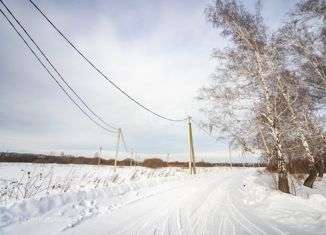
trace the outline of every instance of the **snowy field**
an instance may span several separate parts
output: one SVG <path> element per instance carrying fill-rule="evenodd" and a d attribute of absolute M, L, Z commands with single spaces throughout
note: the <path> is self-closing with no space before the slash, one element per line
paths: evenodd
<path fill-rule="evenodd" d="M 272 176 L 261 169 L 225 168 L 199 168 L 197 176 L 189 176 L 187 169 L 175 168 L 164 168 L 155 170 L 139 167 L 118 167 L 115 173 L 113 168 L 108 166 L 39 164 L 0 163 L 0 188 L 1 192 L 0 213 L 0 234 L 188 234 L 326 234 L 326 180 L 318 181 L 314 189 L 308 189 L 302 186 L 302 180 L 297 178 L 290 180 L 292 192 L 298 196 L 288 195 L 275 191 L 275 182 Z"/>

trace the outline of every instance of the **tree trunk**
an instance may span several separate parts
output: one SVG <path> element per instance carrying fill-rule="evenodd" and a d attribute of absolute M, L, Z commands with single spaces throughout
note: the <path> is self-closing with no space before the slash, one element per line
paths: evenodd
<path fill-rule="evenodd" d="M 304 186 L 312 188 L 317 176 L 317 172 L 315 164 L 309 164 L 309 174 L 305 181 L 304 182 Z"/>
<path fill-rule="evenodd" d="M 288 182 L 287 171 L 285 166 L 285 162 L 283 156 L 278 147 L 279 146 L 276 146 L 274 152 L 275 153 L 277 157 L 278 171 L 278 189 L 282 192 L 286 193 L 290 193 L 290 191 Z"/>
<path fill-rule="evenodd" d="M 286 193 L 290 193 L 287 174 L 286 172 L 284 173 L 280 173 L 279 171 L 278 176 L 278 189 L 283 192 Z"/>
<path fill-rule="evenodd" d="M 316 169 L 318 173 L 318 179 L 320 179 L 320 181 L 323 177 L 324 169 L 324 165 L 323 158 L 321 158 L 316 164 Z"/>
<path fill-rule="evenodd" d="M 308 142 L 305 136 L 305 131 L 302 126 L 304 126 L 303 124 L 298 121 L 298 118 L 296 113 L 293 108 L 292 103 L 290 99 L 288 94 L 284 91 L 284 87 L 280 80 L 281 79 L 278 79 L 278 83 L 280 88 L 282 92 L 283 97 L 287 103 L 288 108 L 290 111 L 293 121 L 299 132 L 299 137 L 305 150 L 307 156 L 309 161 L 309 175 L 307 179 L 305 180 L 304 185 L 308 187 L 312 188 L 317 176 L 317 171 L 316 167 L 320 168 L 320 165 L 316 162 L 312 152 L 311 147 Z"/>

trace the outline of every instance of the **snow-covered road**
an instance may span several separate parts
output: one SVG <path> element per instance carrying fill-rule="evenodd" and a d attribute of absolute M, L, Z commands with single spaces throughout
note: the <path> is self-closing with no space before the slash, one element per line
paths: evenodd
<path fill-rule="evenodd" d="M 250 208 L 241 208 L 237 209 L 239 199 L 238 187 L 242 188 L 241 179 L 248 173 L 243 171 L 235 172 L 229 172 L 222 174 L 208 174 L 204 177 L 200 177 L 170 184 L 162 185 L 158 186 L 154 189 L 146 190 L 140 190 L 135 194 L 125 197 L 109 212 L 88 221 L 73 228 L 66 230 L 68 234 L 79 234 L 83 232 L 90 234 L 95 231 L 100 234 L 206 234 L 265 234 L 264 230 L 270 233 L 279 233 L 281 232 L 250 213 Z"/>
<path fill-rule="evenodd" d="M 235 170 L 214 171 L 197 175 L 180 178 L 175 178 L 165 182 L 145 187 L 140 187 L 113 195 L 104 190 L 91 190 L 87 192 L 76 192 L 65 195 L 55 195 L 14 205 L 5 212 L 10 217 L 21 215 L 26 217 L 8 224 L 0 229 L 0 234 L 136 234 L 283 234 L 322 234 L 326 227 L 326 214 L 322 217 L 324 208 L 308 208 L 305 212 L 319 216 L 319 222 L 306 227 L 301 224 L 296 225 L 297 221 L 286 223 L 277 220 L 286 215 L 286 209 L 282 214 L 282 204 L 292 204 L 293 211 L 287 210 L 289 214 L 296 212 L 296 206 L 302 207 L 304 203 L 309 204 L 307 199 L 291 200 L 292 195 L 284 195 L 274 191 L 277 195 L 281 195 L 271 216 L 263 210 L 268 210 L 268 201 L 272 195 L 263 185 L 257 185 L 253 182 L 256 178 L 256 169 L 233 169 Z M 325 201 L 320 201 L 321 205 L 325 205 Z M 302 219 L 307 221 L 307 217 Z"/>

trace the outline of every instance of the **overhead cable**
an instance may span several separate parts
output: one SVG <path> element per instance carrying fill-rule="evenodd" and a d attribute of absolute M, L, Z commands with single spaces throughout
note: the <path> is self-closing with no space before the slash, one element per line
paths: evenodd
<path fill-rule="evenodd" d="M 38 61 L 42 66 L 48 73 L 53 79 L 56 83 L 68 97 L 80 110 L 85 115 L 94 123 L 101 128 L 111 133 L 117 133 L 114 131 L 110 130 L 103 126 L 95 120 L 78 104 L 69 94 L 64 88 L 50 71 L 47 67 L 38 56 L 25 39 L 17 29 L 5 13 L 0 9 L 0 11 L 15 31 L 23 41 L 25 44 L 36 58 Z M 0 0 L 1 3 L 3 1 L 1 0 Z"/>
<path fill-rule="evenodd" d="M 105 121 L 94 111 L 89 107 L 86 103 L 77 93 L 68 83 L 58 71 L 51 61 L 49 59 L 35 41 L 30 35 L 25 28 L 20 22 L 14 15 L 11 11 L 2 0 L 0 0 L 0 1 L 7 10 L 12 17 L 20 27 L 42 55 L 45 59 L 50 65 L 56 73 L 60 78 L 66 85 L 70 90 L 93 115 L 97 118 L 104 124 L 109 127 L 115 130 L 118 130 L 112 125 L 111 125 Z"/>
<path fill-rule="evenodd" d="M 121 135 L 122 141 L 125 151 L 129 153 L 128 147 L 127 147 L 124 136 L 122 130 L 121 131 Z"/>
<path fill-rule="evenodd" d="M 208 131 L 201 126 L 201 125 L 192 119 L 192 122 L 200 129 L 209 136 L 215 140 L 219 139 L 218 138 L 214 136 Z"/>
<path fill-rule="evenodd" d="M 94 63 L 89 60 L 72 42 L 59 30 L 56 26 L 45 14 L 32 0 L 29 0 L 30 2 L 38 11 L 48 22 L 67 42 L 72 48 L 96 70 L 101 76 L 118 90 L 132 101 L 142 108 L 156 116 L 165 120 L 177 122 L 185 121 L 189 118 L 178 119 L 174 119 L 166 117 L 155 112 L 148 108 L 144 105 L 132 97 L 127 93 L 123 90 L 103 73 L 99 68 L 94 65 Z"/>

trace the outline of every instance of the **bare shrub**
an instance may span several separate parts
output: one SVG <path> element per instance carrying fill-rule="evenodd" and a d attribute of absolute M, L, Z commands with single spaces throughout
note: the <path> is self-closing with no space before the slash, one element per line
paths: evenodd
<path fill-rule="evenodd" d="M 143 163 L 142 162 L 142 166 L 150 168 L 159 168 L 166 167 L 167 163 L 162 160 L 163 159 L 155 158 L 151 158 L 149 159 L 145 159 Z"/>
<path fill-rule="evenodd" d="M 117 183 L 119 178 L 119 174 L 115 173 L 117 174 L 113 174 L 111 178 L 111 182 L 113 183 Z"/>
<path fill-rule="evenodd" d="M 0 178 L 0 203 L 6 204 L 12 200 L 19 200 L 34 197 L 34 196 L 44 192 L 48 193 L 54 186 L 52 185 L 53 171 L 51 167 L 47 173 L 41 172 L 25 171 L 24 169 L 20 169 L 23 173 L 19 180 L 15 179 L 8 179 Z"/>
<path fill-rule="evenodd" d="M 135 170 L 130 177 L 130 181 L 135 181 L 133 180 L 137 179 L 138 175 L 138 170 Z"/>

